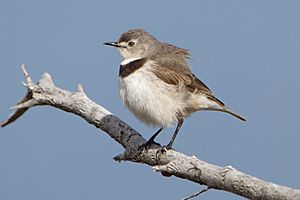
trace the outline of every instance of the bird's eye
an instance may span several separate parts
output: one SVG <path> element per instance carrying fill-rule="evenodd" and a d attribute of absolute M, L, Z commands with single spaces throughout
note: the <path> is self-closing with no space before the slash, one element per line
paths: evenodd
<path fill-rule="evenodd" d="M 135 42 L 131 41 L 128 43 L 129 47 L 133 47 L 135 44 Z"/>

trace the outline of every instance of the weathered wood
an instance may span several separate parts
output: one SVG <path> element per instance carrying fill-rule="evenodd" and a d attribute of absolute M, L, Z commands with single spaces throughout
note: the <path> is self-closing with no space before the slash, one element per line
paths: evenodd
<path fill-rule="evenodd" d="M 165 176 L 169 176 L 173 175 L 179 178 L 186 179 L 208 187 L 204 191 L 211 189 L 216 189 L 231 192 L 250 199 L 279 200 L 292 200 L 300 200 L 300 189 L 294 189 L 263 181 L 255 177 L 242 173 L 230 166 L 224 167 L 220 167 L 203 161 L 193 156 L 188 156 L 173 149 L 167 150 L 158 145 L 154 145 L 152 149 L 144 150 L 137 148 L 147 141 L 136 131 L 123 121 L 98 104 L 89 99 L 79 84 L 77 91 L 71 92 L 61 89 L 55 86 L 50 75 L 45 73 L 37 84 L 33 83 L 24 65 L 21 66 L 26 79 L 27 92 L 25 97 L 13 108 L 17 110 L 6 120 L 0 125 L 3 127 L 15 121 L 25 112 L 30 108 L 41 105 L 45 105 L 52 106 L 79 116 L 86 120 L 89 123 L 104 131 L 125 148 L 124 152 L 114 158 L 117 161 L 129 161 L 148 164 L 153 167 L 156 171 L 160 172 Z"/>

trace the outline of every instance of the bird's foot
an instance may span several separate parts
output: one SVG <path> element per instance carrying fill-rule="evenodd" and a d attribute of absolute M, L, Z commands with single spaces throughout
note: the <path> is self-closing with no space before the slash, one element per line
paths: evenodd
<path fill-rule="evenodd" d="M 172 146 L 173 145 L 169 143 L 168 145 L 160 146 L 157 151 L 157 154 L 163 154 L 167 152 L 169 150 L 173 149 Z"/>
<path fill-rule="evenodd" d="M 163 146 L 164 148 L 168 150 L 172 149 L 173 142 L 171 140 L 168 144 Z"/>
<path fill-rule="evenodd" d="M 147 142 L 138 147 L 138 149 L 139 151 L 153 149 L 161 147 L 161 145 L 153 140 L 151 139 L 150 138 Z"/>

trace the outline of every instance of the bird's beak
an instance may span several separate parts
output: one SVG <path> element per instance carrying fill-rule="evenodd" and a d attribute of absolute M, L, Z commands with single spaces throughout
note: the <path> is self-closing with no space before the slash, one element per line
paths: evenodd
<path fill-rule="evenodd" d="M 116 42 L 106 42 L 102 43 L 105 45 L 112 46 L 119 48 L 124 48 L 125 46 L 120 45 Z"/>

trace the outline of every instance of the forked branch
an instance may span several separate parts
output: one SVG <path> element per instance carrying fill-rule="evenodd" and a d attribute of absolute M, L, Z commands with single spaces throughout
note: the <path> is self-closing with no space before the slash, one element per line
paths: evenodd
<path fill-rule="evenodd" d="M 192 181 L 201 185 L 206 185 L 207 189 L 215 189 L 227 191 L 251 199 L 277 200 L 300 199 L 300 190 L 286 187 L 263 181 L 252 176 L 242 173 L 230 166 L 224 167 L 220 167 L 203 161 L 193 156 L 191 157 L 172 149 L 170 150 L 163 149 L 158 145 L 148 150 L 140 150 L 137 148 L 147 141 L 136 131 L 127 124 L 104 108 L 97 104 L 87 97 L 81 85 L 79 85 L 77 91 L 71 92 L 61 89 L 55 86 L 50 75 L 45 73 L 37 84 L 33 83 L 24 65 L 21 66 L 26 80 L 24 84 L 27 88 L 27 92 L 23 99 L 14 107 L 15 111 L 8 119 L 4 121 L 1 125 L 3 127 L 15 121 L 30 108 L 41 105 L 48 105 L 72 113 L 81 117 L 91 124 L 104 131 L 125 148 L 124 152 L 114 158 L 117 161 L 129 161 L 148 164 L 164 176 L 174 176 Z"/>

